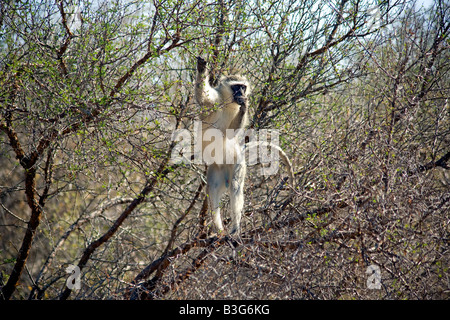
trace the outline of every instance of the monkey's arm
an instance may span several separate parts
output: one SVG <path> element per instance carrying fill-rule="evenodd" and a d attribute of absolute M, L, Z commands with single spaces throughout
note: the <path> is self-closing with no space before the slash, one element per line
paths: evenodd
<path fill-rule="evenodd" d="M 212 106 L 219 101 L 219 95 L 216 89 L 212 88 L 209 84 L 209 77 L 206 68 L 206 62 L 203 58 L 199 57 L 197 59 L 197 75 L 195 89 L 195 96 L 197 101 L 199 105 L 211 107 Z"/>

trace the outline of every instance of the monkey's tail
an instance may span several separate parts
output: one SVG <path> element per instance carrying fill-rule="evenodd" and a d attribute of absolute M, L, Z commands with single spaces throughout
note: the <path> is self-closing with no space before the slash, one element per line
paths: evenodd
<path fill-rule="evenodd" d="M 290 185 L 294 190 L 295 188 L 295 180 L 293 168 L 292 164 L 289 158 L 283 150 L 278 146 L 269 142 L 261 141 L 252 141 L 245 144 L 244 148 L 251 148 L 259 145 L 260 146 L 270 146 L 271 148 L 275 148 L 279 153 L 281 155 L 282 161 L 285 165 L 287 169 L 289 177 L 289 181 Z"/>

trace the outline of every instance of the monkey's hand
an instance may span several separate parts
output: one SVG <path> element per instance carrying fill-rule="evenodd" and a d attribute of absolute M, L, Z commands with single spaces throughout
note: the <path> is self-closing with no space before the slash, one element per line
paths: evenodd
<path fill-rule="evenodd" d="M 206 60 L 205 60 L 201 57 L 197 57 L 197 71 L 201 74 L 202 74 L 206 71 L 206 67 L 207 63 Z"/>

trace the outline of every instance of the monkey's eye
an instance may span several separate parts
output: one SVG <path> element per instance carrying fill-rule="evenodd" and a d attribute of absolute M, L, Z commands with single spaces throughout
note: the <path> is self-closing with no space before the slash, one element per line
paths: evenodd
<path fill-rule="evenodd" d="M 230 89 L 232 89 L 234 94 L 238 93 L 239 92 L 245 93 L 246 91 L 246 86 L 244 85 L 234 85 L 230 87 L 232 88 Z"/>

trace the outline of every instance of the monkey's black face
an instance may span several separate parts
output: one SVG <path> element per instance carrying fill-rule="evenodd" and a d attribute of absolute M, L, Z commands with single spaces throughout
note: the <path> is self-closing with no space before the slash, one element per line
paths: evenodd
<path fill-rule="evenodd" d="M 246 92 L 247 87 L 245 85 L 241 84 L 237 84 L 235 85 L 231 85 L 231 89 L 233 93 L 233 98 L 236 103 L 242 106 L 244 106 L 245 105 L 247 101 Z"/>

